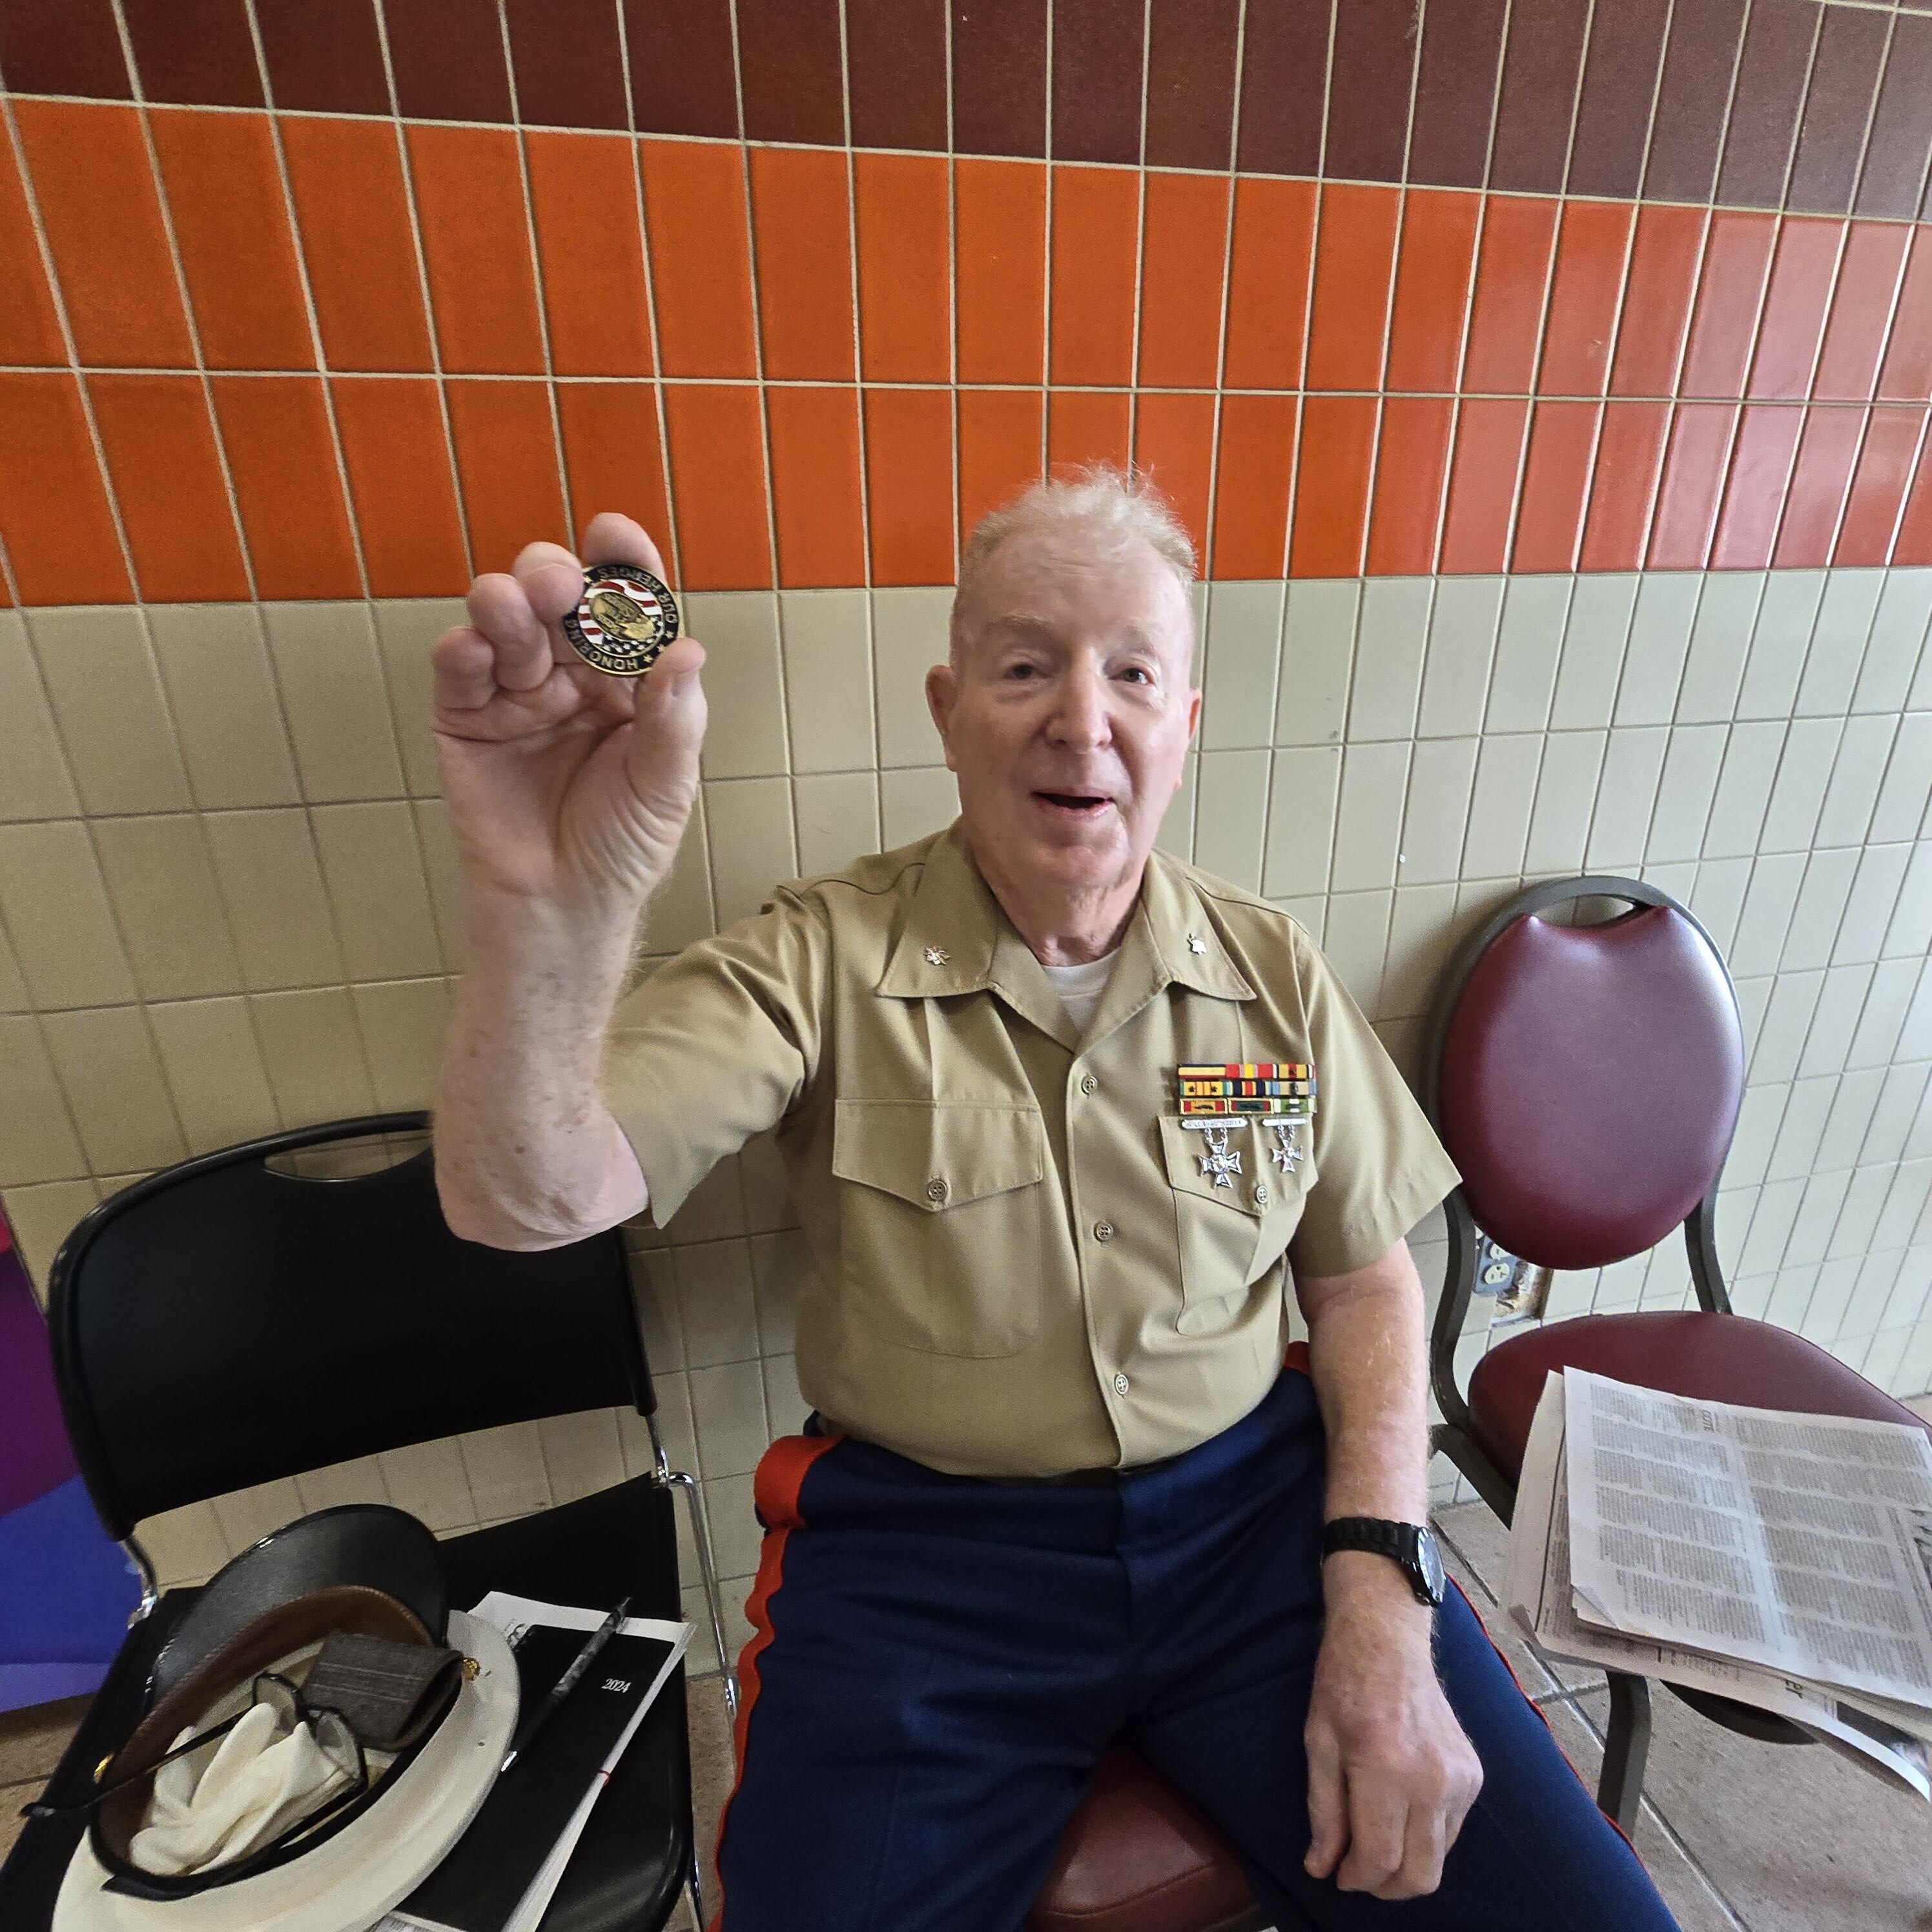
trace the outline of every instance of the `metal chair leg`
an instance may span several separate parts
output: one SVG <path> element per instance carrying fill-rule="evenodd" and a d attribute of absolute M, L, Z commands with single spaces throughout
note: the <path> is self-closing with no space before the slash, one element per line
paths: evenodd
<path fill-rule="evenodd" d="M 696 1844 L 694 1829 L 689 1854 L 689 1866 L 684 1884 L 691 1899 L 698 1932 L 704 1932 L 706 1923 L 704 1906 L 700 1858 Z"/>
<path fill-rule="evenodd" d="M 1634 1832 L 1650 1742 L 1652 1716 L 1648 1681 L 1617 1672 L 1607 1672 L 1610 1699 L 1610 1718 L 1598 1792 L 1598 1807 L 1628 1837 Z"/>
<path fill-rule="evenodd" d="M 735 1720 L 738 1704 L 738 1686 L 736 1672 L 726 1648 L 718 1586 L 716 1578 L 700 1486 L 688 1472 L 667 1472 L 663 1479 L 684 1492 L 690 1510 L 712 1630 L 720 1664 L 728 1711 Z"/>

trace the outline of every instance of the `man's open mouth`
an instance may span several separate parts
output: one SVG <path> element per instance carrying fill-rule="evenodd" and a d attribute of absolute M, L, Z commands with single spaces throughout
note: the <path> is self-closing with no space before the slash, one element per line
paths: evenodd
<path fill-rule="evenodd" d="M 1111 800 L 1103 795 L 1076 792 L 1040 790 L 1032 793 L 1034 798 L 1048 810 L 1072 818 L 1095 817 L 1110 805 Z"/>

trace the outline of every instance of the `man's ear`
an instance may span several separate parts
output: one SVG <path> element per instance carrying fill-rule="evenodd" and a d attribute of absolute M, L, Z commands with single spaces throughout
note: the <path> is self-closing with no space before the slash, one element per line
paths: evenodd
<path fill-rule="evenodd" d="M 925 693 L 930 713 L 942 742 L 947 769 L 956 770 L 950 738 L 949 724 L 958 688 L 956 674 L 950 663 L 936 664 L 928 670 L 925 681 Z"/>
<path fill-rule="evenodd" d="M 1190 688 L 1188 695 L 1188 742 L 1192 742 L 1198 730 L 1203 700 L 1203 692 L 1199 688 Z"/>

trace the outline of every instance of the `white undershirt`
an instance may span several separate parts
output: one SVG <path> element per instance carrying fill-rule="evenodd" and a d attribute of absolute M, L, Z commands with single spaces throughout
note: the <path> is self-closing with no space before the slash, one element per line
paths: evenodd
<path fill-rule="evenodd" d="M 1118 956 L 1118 948 L 1090 962 L 1064 966 L 1044 964 L 1042 968 L 1072 1021 L 1077 1031 L 1084 1035 L 1106 988 Z"/>

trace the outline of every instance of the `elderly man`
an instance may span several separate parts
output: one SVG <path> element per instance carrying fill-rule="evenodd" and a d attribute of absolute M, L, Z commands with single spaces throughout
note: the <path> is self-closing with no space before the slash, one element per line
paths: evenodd
<path fill-rule="evenodd" d="M 1189 540 L 1144 486 L 1106 472 L 1034 488 L 980 526 L 963 558 L 949 655 L 926 686 L 962 812 L 946 832 L 778 891 L 760 914 L 692 947 L 620 1004 L 639 922 L 671 866 L 695 797 L 705 714 L 698 644 L 680 640 L 638 686 L 598 676 L 575 662 L 558 628 L 584 583 L 578 559 L 542 544 L 472 589 L 471 620 L 436 649 L 436 718 L 447 800 L 469 878 L 471 940 L 437 1113 L 438 1174 L 452 1226 L 479 1242 L 538 1249 L 649 1212 L 663 1222 L 718 1159 L 772 1128 L 815 1270 L 798 1307 L 798 1376 L 814 1415 L 764 1456 L 755 1490 L 766 1540 L 746 1660 L 740 1774 L 720 1844 L 726 1932 L 1015 1932 L 1101 1751 L 1123 1735 L 1225 1828 L 1278 1926 L 1666 1928 L 1672 1923 L 1632 1852 L 1596 1811 L 1458 1594 L 1444 1600 L 1427 1532 L 1422 1292 L 1402 1237 L 1456 1176 L 1361 1014 L 1292 919 L 1152 849 L 1195 728 Z M 1183 1069 L 1249 1069 L 1274 1118 L 1183 1114 Z M 586 532 L 590 558 L 663 567 L 635 524 L 605 514 Z M 1291 1348 L 1285 1289 L 1292 1278 L 1310 1340 Z"/>

